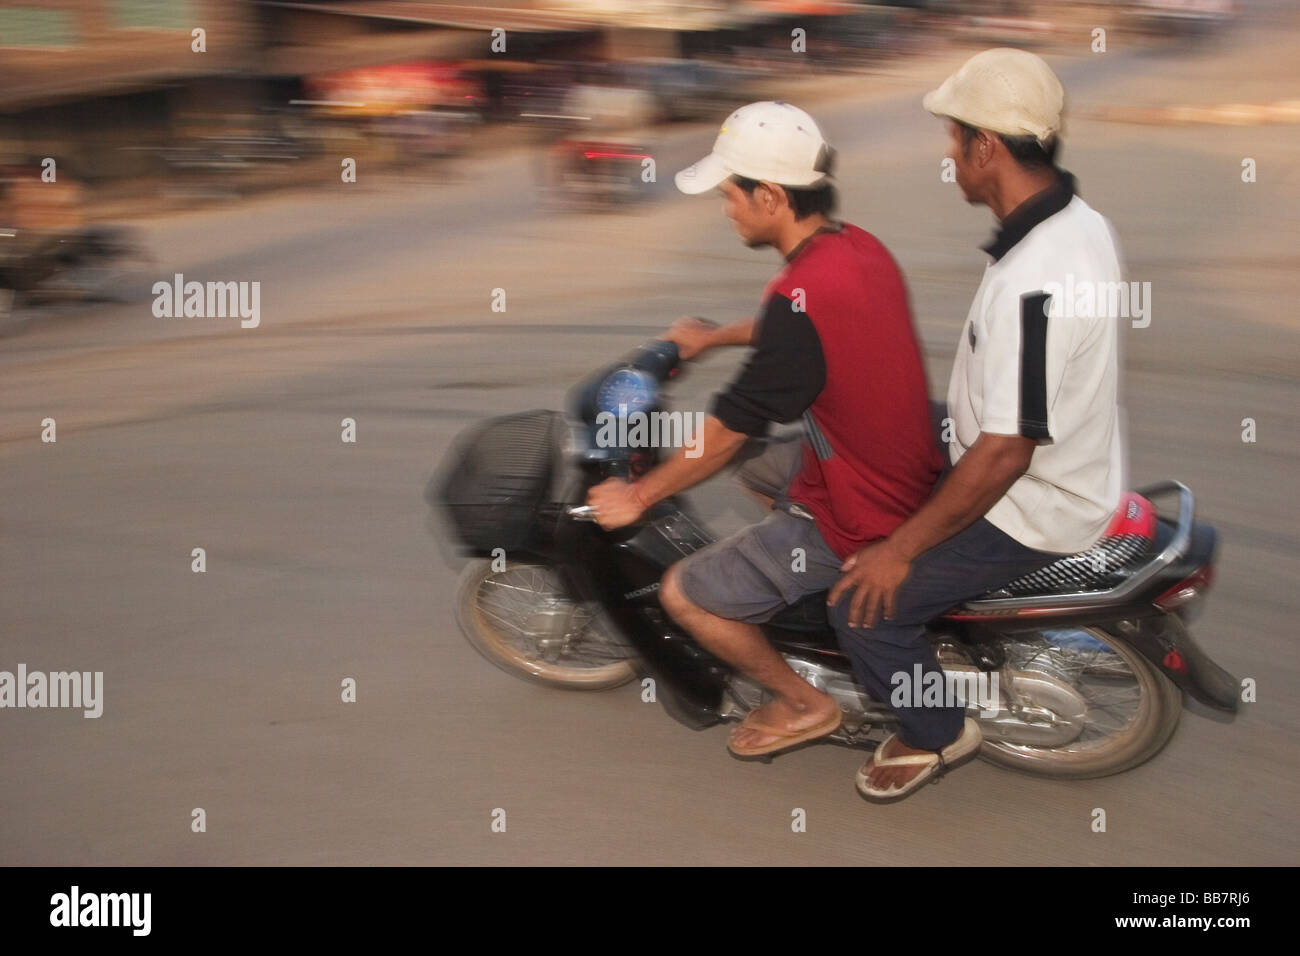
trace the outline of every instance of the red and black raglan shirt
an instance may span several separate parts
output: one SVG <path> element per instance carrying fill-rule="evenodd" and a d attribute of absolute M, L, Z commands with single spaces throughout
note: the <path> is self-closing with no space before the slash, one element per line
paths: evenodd
<path fill-rule="evenodd" d="M 887 250 L 875 237 L 853 225 L 836 223 L 814 234 L 791 253 L 784 268 L 765 287 L 754 351 L 739 376 L 713 400 L 711 411 L 728 429 L 751 436 L 763 436 L 771 422 L 788 423 L 802 417 L 806 433 L 802 466 L 786 494 L 813 514 L 823 538 L 836 554 L 846 558 L 870 541 L 885 537 L 920 507 L 931 491 L 943 463 L 931 429 L 925 373 L 901 273 Z"/>

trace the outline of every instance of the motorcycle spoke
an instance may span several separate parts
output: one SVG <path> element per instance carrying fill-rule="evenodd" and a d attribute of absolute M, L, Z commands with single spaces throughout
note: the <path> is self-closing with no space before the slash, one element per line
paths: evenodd
<path fill-rule="evenodd" d="M 1137 677 L 1123 659 L 1108 647 L 1063 647 L 1044 634 L 1034 639 L 1024 640 L 1008 645 L 1008 662 L 1013 671 L 1046 674 L 1069 685 L 1083 700 L 1086 707 L 1083 726 L 1078 736 L 1065 750 L 1077 752 L 1108 746 L 1131 731 L 1141 711 L 1142 693 Z"/>
<path fill-rule="evenodd" d="M 494 624 L 501 640 L 528 658 L 548 664 L 581 669 L 596 669 L 627 659 L 631 651 L 609 637 L 609 628 L 598 625 L 593 607 L 574 604 L 564 594 L 554 573 L 532 566 L 508 570 L 486 579 L 478 603 L 479 611 Z M 550 614 L 567 625 L 563 634 L 543 621 L 540 631 L 531 619 L 539 613 Z"/>

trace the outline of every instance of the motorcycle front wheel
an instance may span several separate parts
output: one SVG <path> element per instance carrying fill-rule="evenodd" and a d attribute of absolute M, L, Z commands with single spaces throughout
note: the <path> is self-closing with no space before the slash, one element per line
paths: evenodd
<path fill-rule="evenodd" d="M 623 685 L 637 676 L 634 651 L 619 638 L 613 626 L 598 606 L 576 602 L 566 594 L 556 571 L 542 564 L 509 561 L 504 570 L 495 571 L 491 560 L 472 561 L 461 576 L 457 604 L 457 621 L 470 644 L 496 666 L 522 679 L 566 689 L 603 690 Z"/>

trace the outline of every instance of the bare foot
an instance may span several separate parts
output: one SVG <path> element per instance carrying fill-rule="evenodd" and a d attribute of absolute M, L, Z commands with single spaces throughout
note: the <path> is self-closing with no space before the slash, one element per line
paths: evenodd
<path fill-rule="evenodd" d="M 831 696 L 816 691 L 815 703 L 803 704 L 778 697 L 755 709 L 749 717 L 769 727 L 781 728 L 789 736 L 824 723 L 832 714 L 838 713 L 840 707 Z M 740 750 L 754 749 L 781 740 L 784 735 L 770 734 L 743 723 L 731 731 L 729 743 Z"/>
<path fill-rule="evenodd" d="M 902 787 L 910 781 L 924 769 L 924 765 L 876 767 L 874 757 L 864 766 L 863 771 L 872 787 L 877 789 L 888 790 L 891 786 Z M 894 736 L 887 743 L 882 753 L 883 758 L 932 753 L 936 752 L 912 748 L 902 742 L 898 736 Z"/>

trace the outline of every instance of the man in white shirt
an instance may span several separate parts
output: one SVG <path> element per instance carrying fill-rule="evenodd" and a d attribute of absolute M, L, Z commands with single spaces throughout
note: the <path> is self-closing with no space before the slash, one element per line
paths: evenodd
<path fill-rule="evenodd" d="M 1065 92 L 1045 61 L 1023 50 L 995 49 L 978 54 L 923 100 L 927 111 L 947 119 L 957 184 L 968 202 L 989 206 L 1001 226 L 986 250 L 991 258 L 961 334 L 947 397 L 953 428 L 948 450 L 953 467 L 929 501 L 887 537 L 868 545 L 844 562 L 845 574 L 828 595 L 832 615 L 846 616 L 858 639 L 844 643 L 859 678 L 873 695 L 888 701 L 892 676 L 920 657 L 926 672 L 939 666 L 923 634 L 924 622 L 957 604 L 1096 543 L 1117 507 L 1124 479 L 1117 402 L 1117 318 L 1112 309 L 1123 271 L 1110 225 L 1075 194 L 1074 177 L 1055 166 Z M 943 706 L 894 707 L 902 729 L 884 742 L 856 779 L 864 797 L 897 800 L 934 774 L 974 755 L 981 743 L 978 725 L 946 701 Z"/>

